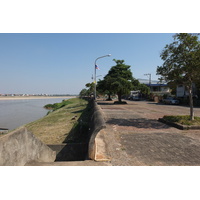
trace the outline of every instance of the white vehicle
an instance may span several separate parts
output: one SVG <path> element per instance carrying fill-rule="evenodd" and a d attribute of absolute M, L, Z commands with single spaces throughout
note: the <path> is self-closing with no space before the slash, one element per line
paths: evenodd
<path fill-rule="evenodd" d="M 132 100 L 140 100 L 140 90 L 135 90 L 137 91 L 131 91 L 130 94 L 129 99 Z"/>
<path fill-rule="evenodd" d="M 174 104 L 172 105 L 178 105 L 179 104 L 179 100 L 176 99 L 172 97 L 167 97 L 169 98 L 163 99 L 163 103 L 166 104 L 172 104 L 170 105 Z"/>

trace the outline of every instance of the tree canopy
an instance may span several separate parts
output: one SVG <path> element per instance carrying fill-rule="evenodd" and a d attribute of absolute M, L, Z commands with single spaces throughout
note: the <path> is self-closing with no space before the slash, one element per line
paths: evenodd
<path fill-rule="evenodd" d="M 89 96 L 93 94 L 94 90 L 94 83 L 89 83 L 85 84 L 86 88 L 82 89 L 79 94 L 80 97 Z M 87 88 L 89 89 L 86 89 Z"/>
<path fill-rule="evenodd" d="M 158 66 L 157 69 L 157 75 L 161 75 L 161 79 L 163 79 L 168 82 L 173 82 L 177 84 L 184 84 L 188 90 L 189 94 L 190 106 L 190 116 L 192 121 L 194 118 L 193 106 L 192 91 L 192 87 L 193 83 L 198 82 L 200 78 L 199 76 L 200 68 L 200 43 L 198 40 L 198 36 L 193 34 L 185 33 L 174 34 L 174 42 L 168 45 L 166 45 L 160 56 L 161 58 L 164 62 L 162 66 Z"/>
<path fill-rule="evenodd" d="M 122 96 L 124 94 L 128 94 L 132 88 L 132 82 L 134 79 L 132 75 L 132 73 L 130 69 L 130 66 L 125 64 L 124 61 L 125 60 L 118 60 L 114 59 L 113 61 L 115 61 L 116 65 L 112 67 L 111 68 L 108 73 L 104 78 L 104 80 L 100 81 L 98 84 L 98 88 L 105 91 L 109 91 L 110 95 L 112 93 L 114 93 L 118 95 L 118 101 L 121 102 Z"/>
<path fill-rule="evenodd" d="M 106 75 L 103 80 L 99 80 L 97 86 L 97 91 L 101 93 L 107 94 L 109 96 L 107 100 L 111 100 L 111 96 L 113 93 L 111 86 L 112 81 L 111 77 L 110 77 L 107 75 Z"/>

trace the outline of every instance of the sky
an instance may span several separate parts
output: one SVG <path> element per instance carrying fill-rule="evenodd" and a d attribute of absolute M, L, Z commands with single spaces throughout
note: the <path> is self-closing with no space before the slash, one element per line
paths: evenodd
<path fill-rule="evenodd" d="M 86 83 L 92 82 L 92 76 L 94 76 L 94 63 L 96 58 L 109 54 L 112 56 L 102 58 L 97 61 L 100 70 L 97 70 L 97 80 L 103 78 L 108 72 L 111 67 L 115 65 L 114 59 L 124 60 L 126 64 L 131 66 L 131 70 L 134 78 L 148 79 L 144 74 L 150 73 L 153 80 L 157 80 L 156 69 L 163 62 L 160 58 L 160 54 L 165 45 L 172 42 L 174 33 L 0 33 L 0 67 L 1 75 L 0 94 L 8 93 L 49 94 L 78 94 L 84 88 Z"/>
<path fill-rule="evenodd" d="M 127 65 L 131 65 L 131 69 L 134 78 L 147 79 L 149 78 L 143 74 L 151 74 L 153 80 L 157 80 L 156 70 L 157 66 L 162 65 L 160 54 L 165 45 L 172 42 L 174 33 L 183 32 L 199 33 L 199 28 L 198 24 L 199 14 L 198 6 L 194 6 L 199 2 L 196 0 L 191 0 L 190 3 L 177 0 L 160 1 L 156 0 L 149 1 L 145 0 L 138 1 L 132 0 L 117 1 L 111 0 L 76 0 L 72 1 L 60 0 L 56 1 L 50 0 L 9 0 L 0 2 L 0 44 L 0 94 L 8 93 L 37 94 L 78 94 L 84 88 L 86 83 L 92 82 L 91 76 L 94 76 L 94 61 L 97 58 L 111 53 L 111 57 L 105 57 L 96 61 L 100 69 L 97 72 L 97 79 L 102 79 L 108 72 L 111 67 L 115 65 L 114 59 L 123 59 Z"/>
<path fill-rule="evenodd" d="M 91 78 L 94 73 L 94 60 L 102 55 L 112 54 L 112 56 L 99 59 L 97 63 L 100 69 L 97 73 L 98 78 L 102 78 L 115 63 L 112 59 L 123 59 L 127 65 L 131 65 L 131 70 L 135 78 L 147 78 L 144 74 L 151 73 L 153 81 L 157 79 L 156 68 L 162 64 L 160 54 L 165 45 L 171 43 L 173 33 L 189 32 L 194 33 L 199 33 L 199 0 L 193 0 L 188 1 L 174 0 L 163 1 L 157 0 L 125 0 L 121 1 L 117 0 L 47 0 L 9 0 L 0 2 L 0 93 L 26 93 L 39 94 L 43 93 L 52 94 L 78 94 L 84 88 L 86 83 L 93 82 Z M 107 185 L 103 189 L 103 196 L 130 198 L 134 184 L 135 189 L 133 194 L 141 199 L 160 199 L 160 193 L 151 192 L 156 188 L 162 193 L 171 185 L 171 194 L 176 199 L 188 199 L 192 195 L 199 196 L 196 182 L 193 178 L 199 181 L 199 171 L 192 169 L 192 175 L 190 169 L 182 171 L 171 168 L 168 174 L 166 170 L 156 167 L 152 174 L 152 169 L 142 168 L 126 168 L 126 170 L 122 167 L 116 171 L 98 168 L 98 174 L 94 168 L 86 168 L 83 174 L 83 168 L 71 170 L 67 175 L 68 183 L 63 177 L 65 171 L 55 168 L 50 171 L 38 169 L 37 175 L 29 167 L 18 173 L 9 169 L 9 173 L 1 173 L 1 182 L 6 183 L 9 174 L 14 182 L 2 191 L 6 198 L 10 193 L 15 199 L 22 186 L 28 191 L 34 187 L 36 182 L 40 184 L 42 189 L 44 185 L 51 189 L 53 181 L 48 181 L 49 171 L 51 175 L 51 180 L 61 183 L 57 191 L 55 187 L 51 190 L 50 199 L 60 198 L 67 186 L 69 193 L 80 199 L 86 190 L 85 186 L 90 185 L 90 190 L 95 190 L 105 184 L 105 176 Z M 46 171 L 45 178 L 39 183 L 36 178 L 38 174 L 43 177 Z M 77 178 L 79 182 L 79 191 L 77 195 Z M 20 192 L 20 199 L 27 199 L 27 195 L 23 197 Z M 127 184 L 131 176 L 133 184 Z M 46 191 L 39 196 L 47 197 Z M 9 193 L 11 187 L 15 192 Z M 112 193 L 112 186 L 116 192 Z M 62 176 L 62 180 L 56 179 Z M 91 185 L 91 181 L 96 183 Z M 145 188 L 147 192 L 143 192 Z"/>

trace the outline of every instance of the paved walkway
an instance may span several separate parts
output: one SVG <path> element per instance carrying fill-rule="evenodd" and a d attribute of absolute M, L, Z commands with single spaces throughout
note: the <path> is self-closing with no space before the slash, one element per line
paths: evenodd
<path fill-rule="evenodd" d="M 86 160 L 84 161 L 71 161 L 57 162 L 59 161 L 55 162 L 37 162 L 33 161 L 28 163 L 27 162 L 25 166 L 108 166 L 112 165 L 108 162 L 96 162 L 92 160 Z"/>
<path fill-rule="evenodd" d="M 103 111 L 107 127 L 106 132 L 106 140 L 108 143 L 108 149 L 112 159 L 110 162 L 111 165 L 118 166 L 177 166 L 184 165 L 189 166 L 200 165 L 200 130 L 191 130 L 187 131 L 179 130 L 157 121 L 157 119 L 166 115 L 184 114 L 189 115 L 189 108 L 184 106 L 166 105 L 158 104 L 153 102 L 141 101 L 126 101 L 129 103 L 125 105 L 116 105 L 112 102 L 102 101 L 98 101 L 98 105 L 100 105 Z M 196 116 L 200 116 L 200 108 L 195 108 L 194 111 Z"/>

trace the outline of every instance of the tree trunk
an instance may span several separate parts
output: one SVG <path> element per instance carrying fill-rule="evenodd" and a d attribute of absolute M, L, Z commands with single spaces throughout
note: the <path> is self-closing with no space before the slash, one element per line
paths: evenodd
<path fill-rule="evenodd" d="M 121 92 L 120 92 L 116 95 L 118 95 L 118 101 L 121 102 L 121 95 L 122 97 Z"/>
<path fill-rule="evenodd" d="M 191 84 L 188 89 L 189 94 L 189 98 L 190 110 L 190 120 L 194 120 L 194 115 L 193 102 L 193 97 L 192 88 L 192 84 Z"/>
<path fill-rule="evenodd" d="M 108 100 L 113 100 L 111 98 L 111 94 L 108 94 Z"/>

